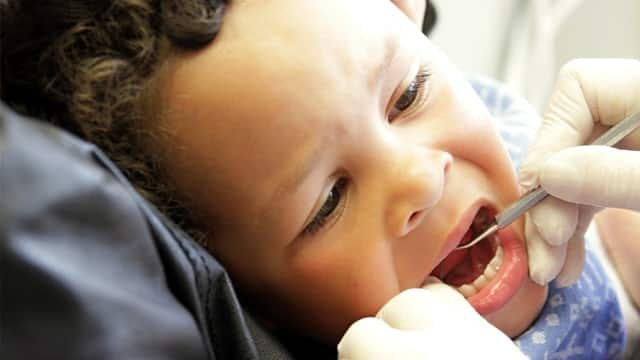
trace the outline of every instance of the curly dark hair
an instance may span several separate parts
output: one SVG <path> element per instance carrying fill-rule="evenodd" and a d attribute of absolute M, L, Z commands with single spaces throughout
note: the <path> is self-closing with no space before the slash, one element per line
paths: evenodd
<path fill-rule="evenodd" d="M 174 51 L 187 51 L 205 46 L 215 38 L 221 26 L 224 12 L 231 0 L 0 0 L 0 98 L 17 111 L 52 122 L 99 146 L 118 166 L 141 194 L 205 247 L 206 234 L 187 205 L 160 170 L 158 154 L 149 150 L 154 138 L 162 136 L 162 130 L 153 127 L 161 115 L 158 111 L 159 91 L 164 66 Z M 434 25 L 436 17 L 432 6 L 428 6 L 423 30 L 428 33 Z"/>
<path fill-rule="evenodd" d="M 0 95 L 3 101 L 20 112 L 50 121 L 99 146 L 119 167 L 132 182 L 139 192 L 202 244 L 206 237 L 169 183 L 160 181 L 158 161 L 153 153 L 145 150 L 145 145 L 154 134 L 147 125 L 157 120 L 154 108 L 162 66 L 173 49 L 187 50 L 200 48 L 213 40 L 220 28 L 228 0 L 52 0 L 46 1 L 24 0 L 20 1 L 0 0 L 0 49 L 2 61 L 0 71 Z"/>

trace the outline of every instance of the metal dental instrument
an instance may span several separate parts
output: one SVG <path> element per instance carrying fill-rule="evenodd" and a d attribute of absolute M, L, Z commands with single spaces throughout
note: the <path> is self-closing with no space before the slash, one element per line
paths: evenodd
<path fill-rule="evenodd" d="M 456 247 L 455 250 L 465 249 L 471 247 L 495 232 L 509 225 L 531 208 L 548 196 L 547 192 L 538 187 L 525 195 L 498 214 L 490 226 L 483 232 L 469 243 Z M 626 118 L 611 128 L 590 144 L 592 145 L 613 146 L 634 130 L 640 125 L 640 111 Z"/>

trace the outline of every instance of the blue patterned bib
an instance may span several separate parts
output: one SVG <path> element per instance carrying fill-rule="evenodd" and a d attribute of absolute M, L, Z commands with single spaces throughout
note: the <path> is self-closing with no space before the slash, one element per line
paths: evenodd
<path fill-rule="evenodd" d="M 522 351 L 532 359 L 621 359 L 624 351 L 625 330 L 621 311 L 617 297 L 595 255 L 588 250 L 585 267 L 581 276 L 575 284 L 562 289 L 551 282 L 549 289 L 549 296 L 540 315 L 531 327 L 514 341 Z"/>

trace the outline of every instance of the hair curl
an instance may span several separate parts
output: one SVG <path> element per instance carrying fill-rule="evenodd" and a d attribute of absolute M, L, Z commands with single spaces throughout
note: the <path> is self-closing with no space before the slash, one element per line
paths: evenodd
<path fill-rule="evenodd" d="M 152 123 L 157 115 L 149 104 L 154 100 L 159 71 L 171 48 L 197 49 L 211 42 L 219 31 L 228 0 L 51 0 L 47 1 L 25 0 L 20 1 L 0 0 L 0 51 L 2 55 L 0 93 L 1 99 L 20 112 L 45 119 L 63 127 L 98 146 L 107 153 L 144 196 L 200 242 L 204 240 L 203 232 L 196 226 L 191 215 L 168 182 L 157 181 L 161 176 L 154 154 L 145 151 L 145 145 L 153 134 L 146 125 Z"/>

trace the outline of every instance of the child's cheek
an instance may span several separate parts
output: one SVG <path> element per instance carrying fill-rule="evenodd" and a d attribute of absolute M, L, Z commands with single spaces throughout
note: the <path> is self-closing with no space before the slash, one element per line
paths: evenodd
<path fill-rule="evenodd" d="M 301 255 L 291 263 L 289 280 L 282 286 L 289 287 L 287 299 L 294 298 L 298 300 L 291 305 L 291 317 L 309 319 L 314 325 L 314 332 L 320 331 L 320 337 L 334 336 L 339 337 L 351 323 L 363 317 L 372 316 L 390 299 L 399 292 L 394 270 L 387 254 L 373 250 L 375 245 L 368 250 L 359 252 L 344 250 L 336 251 L 330 247 L 323 248 L 317 247 L 312 251 Z M 316 316 L 323 313 L 321 317 Z"/>

